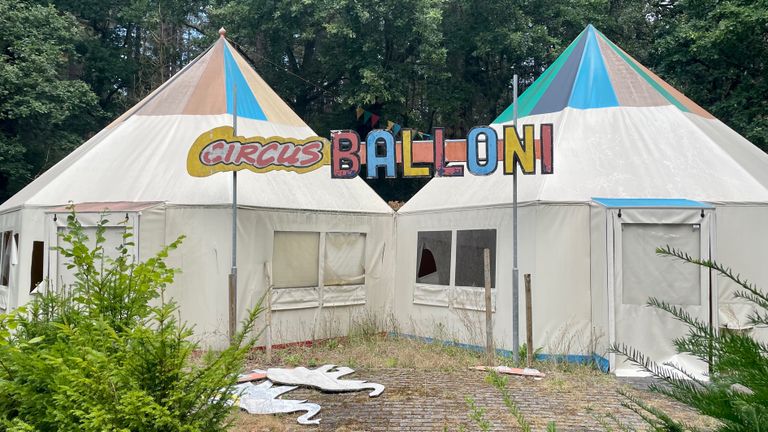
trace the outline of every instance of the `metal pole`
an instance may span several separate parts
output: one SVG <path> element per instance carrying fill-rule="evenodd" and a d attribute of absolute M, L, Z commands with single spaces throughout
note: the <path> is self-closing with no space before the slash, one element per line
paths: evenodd
<path fill-rule="evenodd" d="M 517 364 L 519 361 L 519 280 L 518 257 L 518 200 L 517 196 L 518 186 L 517 166 L 514 166 L 513 179 L 513 280 L 512 301 L 513 317 L 513 359 Z M 518 110 L 518 75 L 514 73 L 513 80 L 513 125 L 517 134 Z"/>
<path fill-rule="evenodd" d="M 231 272 L 229 276 L 229 335 L 230 343 L 233 342 L 237 329 L 237 189 L 237 171 L 232 171 L 232 183 L 232 263 Z M 233 135 L 237 137 L 237 88 L 235 84 L 233 87 Z"/>

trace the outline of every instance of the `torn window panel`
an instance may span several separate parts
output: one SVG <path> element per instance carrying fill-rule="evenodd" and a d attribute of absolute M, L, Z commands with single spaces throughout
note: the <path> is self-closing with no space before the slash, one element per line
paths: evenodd
<path fill-rule="evenodd" d="M 451 231 L 426 231 L 418 233 L 417 248 L 417 269 L 416 282 L 421 283 L 435 285 L 450 285 L 451 236 Z"/>
<path fill-rule="evenodd" d="M 319 254 L 319 242 L 320 234 L 316 232 L 274 232 L 274 238 L 272 263 L 273 277 L 274 288 L 285 288 L 314 287 L 318 286 Z"/>
<path fill-rule="evenodd" d="M 44 242 L 40 241 L 34 241 L 33 244 L 31 265 L 30 278 L 30 292 L 33 292 L 44 279 Z"/>
<path fill-rule="evenodd" d="M 9 286 L 10 266 L 12 250 L 12 231 L 6 231 L 2 233 L 2 238 L 0 241 L 0 286 Z"/>
<path fill-rule="evenodd" d="M 365 249 L 366 235 L 361 233 L 326 233 L 325 241 L 324 286 L 341 285 L 361 285 L 365 283 Z"/>
<path fill-rule="evenodd" d="M 456 271 L 455 282 L 456 286 L 474 287 L 485 287 L 484 261 L 484 249 L 488 248 L 490 251 L 490 267 L 491 287 L 495 287 L 496 251 L 496 229 L 486 229 L 484 230 L 461 230 L 457 232 Z"/>

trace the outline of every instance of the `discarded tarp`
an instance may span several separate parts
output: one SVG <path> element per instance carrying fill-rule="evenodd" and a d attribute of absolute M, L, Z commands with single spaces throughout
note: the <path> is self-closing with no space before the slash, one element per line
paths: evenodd
<path fill-rule="evenodd" d="M 267 414 L 290 413 L 302 411 L 307 411 L 297 419 L 298 423 L 307 425 L 320 423 L 320 419 L 310 420 L 322 409 L 318 404 L 308 403 L 304 400 L 277 399 L 280 395 L 298 388 L 295 386 L 273 386 L 273 382 L 265 381 L 256 385 L 249 382 L 239 384 L 234 387 L 234 393 L 238 395 L 236 405 L 245 410 L 251 414 Z"/>
<path fill-rule="evenodd" d="M 353 369 L 346 367 L 338 367 L 335 365 L 328 364 L 313 370 L 302 367 L 290 369 L 270 368 L 265 371 L 255 370 L 252 372 L 257 373 L 265 372 L 269 380 L 276 383 L 312 387 L 328 392 L 342 392 L 359 391 L 365 389 L 372 389 L 373 391 L 369 393 L 369 397 L 375 397 L 381 394 L 385 388 L 383 385 L 359 380 L 341 380 L 340 377 L 354 373 Z"/>

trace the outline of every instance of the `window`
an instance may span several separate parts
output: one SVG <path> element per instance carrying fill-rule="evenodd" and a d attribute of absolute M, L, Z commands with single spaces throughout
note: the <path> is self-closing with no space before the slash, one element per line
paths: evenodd
<path fill-rule="evenodd" d="M 645 305 L 651 296 L 674 305 L 701 305 L 701 288 L 700 267 L 682 261 L 659 256 L 655 253 L 655 249 L 661 245 L 667 245 L 685 252 L 695 259 L 700 258 L 701 236 L 699 225 L 681 224 L 622 224 L 622 304 Z"/>
<path fill-rule="evenodd" d="M 325 238 L 324 275 L 324 286 L 341 285 L 361 285 L 365 283 L 365 247 L 366 235 L 359 233 L 326 233 Z"/>
<path fill-rule="evenodd" d="M 417 248 L 417 269 L 416 282 L 419 283 L 435 285 L 450 285 L 451 239 L 451 231 L 427 231 L 418 233 Z"/>
<path fill-rule="evenodd" d="M 273 273 L 273 287 L 278 288 L 311 287 L 318 287 L 319 251 L 319 244 L 320 234 L 316 232 L 274 232 L 272 269 Z"/>
<path fill-rule="evenodd" d="M 12 242 L 13 240 L 12 231 L 5 231 L 0 238 L 0 286 L 9 286 L 10 272 L 11 256 L 13 252 L 13 246 Z"/>
<path fill-rule="evenodd" d="M 44 242 L 40 241 L 34 241 L 33 243 L 30 278 L 30 292 L 33 292 L 44 279 Z"/>
<path fill-rule="evenodd" d="M 491 287 L 495 287 L 495 275 L 496 233 L 496 229 L 488 229 L 484 230 L 461 230 L 457 232 L 456 259 L 455 282 L 456 286 L 475 287 L 485 287 L 484 261 L 484 249 L 490 249 L 490 269 Z"/>

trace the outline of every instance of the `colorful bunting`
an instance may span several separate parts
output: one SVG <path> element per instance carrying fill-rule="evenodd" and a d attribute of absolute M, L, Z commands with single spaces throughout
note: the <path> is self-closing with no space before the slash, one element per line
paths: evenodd
<path fill-rule="evenodd" d="M 382 117 L 366 110 L 361 107 L 356 107 L 356 118 L 359 120 L 362 115 L 363 119 L 363 123 L 369 124 L 373 129 Z M 385 129 L 392 132 L 396 137 L 402 129 L 402 125 L 399 124 L 388 119 L 386 122 L 387 125 Z M 413 136 L 418 138 L 420 135 L 424 139 L 428 139 L 424 137 L 429 137 L 430 140 L 432 136 L 428 134 L 424 134 L 420 132 L 416 132 Z"/>

